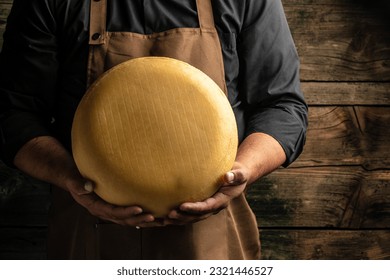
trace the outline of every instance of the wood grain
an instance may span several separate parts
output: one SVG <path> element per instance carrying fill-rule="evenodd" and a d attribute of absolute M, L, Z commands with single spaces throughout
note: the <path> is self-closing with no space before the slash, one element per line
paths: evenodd
<path fill-rule="evenodd" d="M 12 3 L 14 1 L 10 0 L 0 0 L 0 50 L 1 50 L 3 42 L 3 34 L 5 30 L 6 23 L 8 15 L 11 9 Z"/>
<path fill-rule="evenodd" d="M 303 82 L 302 87 L 307 103 L 311 106 L 325 105 L 330 106 L 346 106 L 357 105 L 374 106 L 378 105 L 383 106 L 390 106 L 390 83 L 384 82 L 385 83 L 363 82 Z"/>
<path fill-rule="evenodd" d="M 280 169 L 256 182 L 248 191 L 248 197 L 260 225 L 263 259 L 390 259 L 390 77 L 390 1 L 348 0 L 282 0 L 294 39 L 300 56 L 302 87 L 309 105 L 309 128 L 305 148 L 300 158 L 287 169 Z M 0 165 L 0 259 L 45 259 L 45 239 L 47 232 L 47 210 L 49 206 L 49 187 Z M 0 0 L 0 35 L 4 30 L 7 17 L 13 0 Z M 0 36 L 0 48 L 2 44 L 2 36 Z"/>
<path fill-rule="evenodd" d="M 368 230 L 364 231 L 342 230 L 320 230 L 292 229 L 265 229 L 260 232 L 262 243 L 262 259 L 279 260 L 362 260 L 366 259 L 377 260 L 390 260 L 390 230 Z"/>
<path fill-rule="evenodd" d="M 362 1 L 340 0 L 308 1 L 287 0 L 283 1 L 287 18 L 300 55 L 302 64 L 301 71 L 302 81 L 390 81 L 390 22 L 381 5 L 375 3 L 370 5 Z"/>
<path fill-rule="evenodd" d="M 306 143 L 303 152 L 297 161 L 290 166 L 294 167 L 311 166 L 354 166 L 358 165 L 368 170 L 384 169 L 388 169 L 390 165 L 390 107 L 384 106 L 368 107 L 370 106 L 317 106 L 309 108 L 309 126 Z"/>
<path fill-rule="evenodd" d="M 261 179 L 251 186 L 248 192 L 248 200 L 258 220 L 260 228 L 287 228 L 291 227 L 320 228 L 344 228 L 353 229 L 390 228 L 390 171 L 367 171 L 359 167 L 348 167 L 315 167 L 280 169 Z"/>

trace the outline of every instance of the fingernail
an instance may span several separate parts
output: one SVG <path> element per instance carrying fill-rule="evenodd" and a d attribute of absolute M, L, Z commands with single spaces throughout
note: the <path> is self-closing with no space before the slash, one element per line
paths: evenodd
<path fill-rule="evenodd" d="M 155 219 L 153 216 L 149 216 L 145 218 L 144 221 L 146 223 L 152 222 L 156 220 Z"/>
<path fill-rule="evenodd" d="M 168 214 L 168 218 L 171 219 L 177 219 L 177 213 L 176 212 L 172 212 Z"/>
<path fill-rule="evenodd" d="M 85 181 L 84 188 L 87 192 L 93 192 L 93 188 L 94 190 L 92 182 L 88 181 L 86 183 Z"/>
<path fill-rule="evenodd" d="M 230 183 L 234 181 L 234 177 L 235 177 L 233 172 L 228 172 L 226 175 L 227 182 Z"/>

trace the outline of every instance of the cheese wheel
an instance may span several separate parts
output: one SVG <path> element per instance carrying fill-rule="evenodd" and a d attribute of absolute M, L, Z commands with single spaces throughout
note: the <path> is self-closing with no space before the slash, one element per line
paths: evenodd
<path fill-rule="evenodd" d="M 236 155 L 238 142 L 237 129 L 234 115 L 226 96 L 214 81 L 201 71 L 186 63 L 174 59 L 159 57 L 144 57 L 130 60 L 114 67 L 102 75 L 90 88 L 82 99 L 75 114 L 72 130 L 72 149 L 76 164 L 83 176 L 94 182 L 96 194 L 109 203 L 122 206 L 137 205 L 158 217 L 163 217 L 172 209 L 184 202 L 203 200 L 213 195 L 219 187 L 224 173 L 231 169 Z"/>

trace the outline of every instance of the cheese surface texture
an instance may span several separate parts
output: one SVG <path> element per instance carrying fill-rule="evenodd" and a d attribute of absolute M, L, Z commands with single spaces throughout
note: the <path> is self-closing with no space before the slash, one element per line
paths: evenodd
<path fill-rule="evenodd" d="M 137 205 L 158 217 L 164 216 L 172 209 L 184 202 L 203 200 L 213 195 L 221 184 L 224 173 L 231 169 L 236 156 L 238 141 L 236 122 L 232 109 L 223 91 L 204 73 L 186 63 L 174 59 L 159 57 L 144 57 L 127 61 L 107 71 L 91 86 L 81 101 L 75 115 L 72 130 L 72 148 L 75 161 L 82 175 L 95 183 L 95 193 L 106 201 L 116 205 Z"/>

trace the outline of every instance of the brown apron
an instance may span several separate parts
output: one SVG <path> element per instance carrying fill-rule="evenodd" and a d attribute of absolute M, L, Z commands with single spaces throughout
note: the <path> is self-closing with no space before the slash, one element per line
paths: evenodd
<path fill-rule="evenodd" d="M 227 209 L 203 221 L 183 226 L 173 226 L 150 228 L 140 230 L 100 221 L 74 202 L 70 195 L 61 190 L 55 189 L 53 193 L 53 203 L 50 219 L 48 257 L 55 259 L 260 259 L 260 245 L 256 220 L 243 195 L 233 200 Z M 200 28 L 178 28 L 159 33 L 147 35 L 125 32 L 106 32 L 106 0 L 91 0 L 90 27 L 90 46 L 88 70 L 88 86 L 104 72 L 115 65 L 132 58 L 146 56 L 164 56 L 178 59 L 186 62 L 200 69 L 207 74 L 226 92 L 223 62 L 221 47 L 214 23 L 211 0 L 196 0 Z"/>

